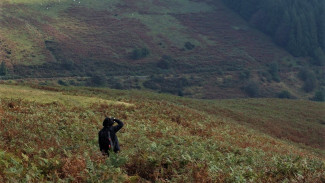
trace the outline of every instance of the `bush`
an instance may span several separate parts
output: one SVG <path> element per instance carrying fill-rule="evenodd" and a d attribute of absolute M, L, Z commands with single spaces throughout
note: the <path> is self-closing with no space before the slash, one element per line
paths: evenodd
<path fill-rule="evenodd" d="M 7 68 L 4 61 L 2 61 L 0 67 L 0 76 L 5 76 L 7 73 Z"/>
<path fill-rule="evenodd" d="M 143 83 L 143 86 L 147 88 L 161 92 L 174 94 L 177 95 L 182 96 L 184 95 L 183 91 L 184 87 L 187 87 L 192 85 L 194 83 L 190 83 L 187 78 L 181 77 L 166 78 L 163 76 L 152 76 L 151 78 Z"/>
<path fill-rule="evenodd" d="M 319 66 L 323 66 L 325 63 L 325 55 L 323 50 L 319 47 L 314 51 L 313 60 L 314 58 L 313 63 L 314 64 Z"/>
<path fill-rule="evenodd" d="M 135 60 L 141 59 L 147 57 L 150 53 L 150 51 L 146 48 L 142 48 L 140 49 L 134 49 L 132 52 L 131 57 L 134 61 Z"/>
<path fill-rule="evenodd" d="M 69 80 L 69 84 L 75 86 L 77 86 L 77 84 L 75 80 Z"/>
<path fill-rule="evenodd" d="M 316 91 L 314 97 L 311 99 L 315 101 L 324 102 L 325 100 L 325 92 L 320 90 L 318 91 Z"/>
<path fill-rule="evenodd" d="M 184 46 L 187 50 L 191 50 L 195 48 L 195 44 L 194 46 L 191 42 L 186 42 L 184 45 Z"/>
<path fill-rule="evenodd" d="M 58 80 L 58 84 L 64 86 L 68 86 L 68 85 L 65 81 L 61 80 Z"/>
<path fill-rule="evenodd" d="M 269 70 L 268 70 L 272 77 L 272 81 L 273 80 L 277 82 L 280 82 L 280 78 L 278 73 L 279 69 L 278 70 L 278 65 L 277 63 L 273 63 L 269 65 Z"/>
<path fill-rule="evenodd" d="M 62 61 L 61 65 L 63 69 L 70 71 L 73 70 L 74 66 L 74 62 L 70 60 L 65 60 L 63 61 Z"/>
<path fill-rule="evenodd" d="M 250 77 L 250 71 L 249 70 L 245 70 L 240 73 L 240 78 L 243 80 L 249 79 Z"/>
<path fill-rule="evenodd" d="M 252 81 L 250 82 L 245 86 L 242 88 L 245 93 L 250 97 L 257 97 L 259 94 L 259 87 L 257 83 Z"/>
<path fill-rule="evenodd" d="M 263 77 L 264 77 L 263 80 L 264 82 L 264 78 L 269 82 L 273 81 L 272 80 L 272 75 L 268 72 L 266 72 L 264 71 L 259 74 Z"/>
<path fill-rule="evenodd" d="M 315 90 L 313 89 L 315 89 L 317 85 L 317 81 L 315 76 L 314 76 L 310 78 L 308 78 L 307 81 L 306 79 L 304 83 L 303 90 L 306 92 L 311 92 Z"/>
<path fill-rule="evenodd" d="M 166 70 L 171 68 L 171 66 L 174 61 L 175 60 L 171 57 L 167 55 L 163 55 L 159 62 L 157 63 L 157 67 L 161 68 L 162 69 L 166 69 Z"/>
<path fill-rule="evenodd" d="M 291 99 L 292 97 L 291 93 L 289 91 L 285 90 L 281 92 L 278 94 L 279 99 L 280 98 L 284 98 Z"/>
<path fill-rule="evenodd" d="M 93 86 L 103 86 L 106 82 L 106 77 L 101 75 L 93 75 L 88 82 L 88 85 Z"/>
<path fill-rule="evenodd" d="M 304 83 L 304 84 L 302 88 L 305 92 L 311 92 L 315 89 L 317 85 L 317 81 L 315 73 L 312 71 L 307 69 L 303 69 L 298 73 L 298 77 L 305 82 Z"/>

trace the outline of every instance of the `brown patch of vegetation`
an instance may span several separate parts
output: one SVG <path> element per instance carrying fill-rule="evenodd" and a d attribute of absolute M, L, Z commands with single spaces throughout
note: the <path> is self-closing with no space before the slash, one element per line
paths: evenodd
<path fill-rule="evenodd" d="M 85 181 L 85 177 L 81 175 L 84 173 L 86 166 L 86 164 L 85 159 L 76 157 L 72 157 L 74 158 L 66 159 L 65 158 L 61 171 L 60 169 L 60 174 L 61 178 L 65 178 L 66 177 L 71 176 L 76 179 L 72 182 L 83 182 Z"/>

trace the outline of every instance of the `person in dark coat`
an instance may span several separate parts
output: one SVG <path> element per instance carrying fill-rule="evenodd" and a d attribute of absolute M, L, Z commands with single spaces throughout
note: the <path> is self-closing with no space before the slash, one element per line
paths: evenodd
<path fill-rule="evenodd" d="M 116 135 L 116 134 L 123 126 L 124 125 L 123 122 L 118 119 L 106 117 L 103 122 L 103 127 L 98 134 L 98 138 L 100 150 L 103 154 L 104 155 L 108 155 L 109 157 L 109 151 L 108 153 L 109 147 L 108 140 L 102 137 L 103 135 L 100 134 L 108 134 L 108 130 L 110 133 L 110 135 L 113 147 L 113 151 L 116 153 L 120 151 L 120 148 L 118 139 Z M 117 125 L 113 126 L 116 121 Z"/>

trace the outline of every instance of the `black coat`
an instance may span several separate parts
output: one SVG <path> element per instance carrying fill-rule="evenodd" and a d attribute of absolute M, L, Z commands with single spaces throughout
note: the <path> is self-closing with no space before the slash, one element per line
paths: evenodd
<path fill-rule="evenodd" d="M 116 134 L 123 126 L 124 125 L 123 122 L 117 119 L 113 120 L 119 125 L 113 126 L 104 126 L 99 133 L 100 134 L 103 130 L 105 133 L 109 133 L 107 132 L 108 130 L 110 131 L 111 139 L 114 145 L 114 149 L 113 147 L 114 152 L 118 152 L 120 149 L 118 138 L 117 138 Z M 108 153 L 108 146 L 106 146 L 104 142 L 101 141 L 100 136 L 101 135 L 98 135 L 98 139 L 100 150 L 101 151 L 106 151 L 104 152 Z"/>

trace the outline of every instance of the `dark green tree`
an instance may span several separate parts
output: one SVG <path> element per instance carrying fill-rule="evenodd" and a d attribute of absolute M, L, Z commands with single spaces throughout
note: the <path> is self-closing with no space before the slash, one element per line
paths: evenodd
<path fill-rule="evenodd" d="M 253 81 L 250 81 L 247 85 L 242 88 L 245 93 L 250 97 L 258 97 L 259 93 L 259 87 L 257 83 Z"/>
<path fill-rule="evenodd" d="M 0 67 L 0 76 L 5 76 L 7 73 L 7 69 L 6 65 L 4 61 L 2 61 Z"/>
<path fill-rule="evenodd" d="M 134 49 L 132 52 L 131 57 L 134 61 L 135 60 L 141 59 L 147 57 L 150 53 L 149 49 L 145 48 L 140 48 L 142 49 Z"/>
<path fill-rule="evenodd" d="M 286 90 L 282 91 L 278 94 L 279 99 L 280 98 L 282 98 L 291 99 L 292 97 L 292 96 L 290 92 Z"/>
<path fill-rule="evenodd" d="M 318 91 L 316 91 L 314 96 L 313 99 L 314 101 L 318 101 L 323 102 L 325 101 L 325 92 L 320 90 Z"/>
<path fill-rule="evenodd" d="M 314 64 L 320 66 L 324 65 L 325 63 L 325 55 L 323 50 L 319 47 L 318 48 L 314 50 L 314 54 L 313 56 L 314 60 Z"/>
<path fill-rule="evenodd" d="M 223 0 L 225 4 L 236 11 L 254 26 L 273 37 L 274 41 L 286 49 L 295 56 L 313 56 L 315 48 L 321 47 L 325 51 L 325 0 L 245 0 Z"/>

